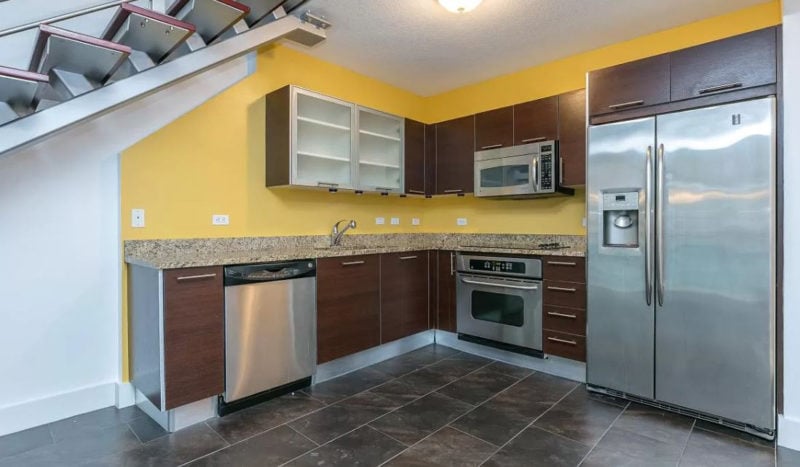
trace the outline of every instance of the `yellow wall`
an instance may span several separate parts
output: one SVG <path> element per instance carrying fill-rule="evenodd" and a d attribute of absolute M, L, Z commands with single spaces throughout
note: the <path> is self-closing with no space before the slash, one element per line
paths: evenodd
<path fill-rule="evenodd" d="M 427 122 L 433 122 L 581 88 L 587 71 L 781 23 L 781 12 L 779 0 L 588 52 L 427 98 L 422 97 L 282 46 L 271 46 L 258 53 L 258 72 L 124 152 L 121 162 L 122 239 L 326 234 L 332 223 L 339 218 L 356 218 L 360 223 L 358 233 L 397 232 L 486 232 L 583 234 L 584 196 L 580 190 L 575 197 L 517 201 L 498 201 L 451 197 L 430 199 L 388 197 L 283 189 L 264 188 L 264 95 L 287 84 L 294 84 L 373 108 Z M 127 214 L 132 208 L 145 208 L 147 228 L 131 229 Z M 401 226 L 374 226 L 375 216 L 401 217 Z M 230 214 L 230 226 L 211 226 L 211 214 Z M 470 225 L 456 228 L 455 218 L 467 217 Z M 421 217 L 422 226 L 411 227 L 410 217 Z"/>

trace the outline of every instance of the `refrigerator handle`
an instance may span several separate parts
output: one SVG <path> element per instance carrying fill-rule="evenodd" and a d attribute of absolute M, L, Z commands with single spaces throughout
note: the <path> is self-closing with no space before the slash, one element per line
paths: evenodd
<path fill-rule="evenodd" d="M 645 255 L 645 274 L 646 296 L 646 302 L 648 306 L 652 304 L 653 288 L 653 267 L 652 260 L 651 243 L 653 239 L 652 230 L 652 215 L 651 202 L 653 178 L 652 161 L 652 146 L 648 146 L 646 153 L 646 181 L 644 198 L 645 214 L 645 243 L 644 247 Z"/>
<path fill-rule="evenodd" d="M 664 251 L 663 228 L 663 223 L 664 179 L 664 144 L 659 144 L 656 166 L 656 256 L 656 282 L 657 280 L 656 290 L 658 305 L 663 307 L 664 297 Z"/>

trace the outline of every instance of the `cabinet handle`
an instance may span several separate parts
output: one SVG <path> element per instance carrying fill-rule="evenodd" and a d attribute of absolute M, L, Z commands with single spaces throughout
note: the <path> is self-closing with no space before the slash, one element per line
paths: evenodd
<path fill-rule="evenodd" d="M 563 181 L 564 169 L 563 158 L 559 157 L 559 186 L 563 185 Z"/>
<path fill-rule="evenodd" d="M 396 189 L 397 188 L 385 187 L 376 187 L 374 188 L 378 191 L 385 192 L 395 191 Z"/>
<path fill-rule="evenodd" d="M 547 286 L 548 291 L 549 290 L 565 292 L 573 293 L 577 292 L 577 289 L 573 288 L 569 288 L 553 286 Z"/>
<path fill-rule="evenodd" d="M 554 342 L 571 345 L 573 346 L 577 346 L 577 342 L 572 340 L 562 339 L 554 337 L 547 337 L 548 340 Z"/>
<path fill-rule="evenodd" d="M 501 143 L 497 144 L 494 144 L 480 147 L 483 150 L 498 148 L 502 147 L 504 145 Z"/>
<path fill-rule="evenodd" d="M 416 259 L 419 257 L 416 255 L 413 255 L 409 256 L 402 256 L 398 259 L 403 260 L 409 260 Z"/>
<path fill-rule="evenodd" d="M 521 140 L 521 143 L 530 143 L 535 142 L 544 141 L 548 138 L 544 136 L 542 136 L 540 137 L 528 138 Z"/>
<path fill-rule="evenodd" d="M 577 319 L 577 315 L 554 312 L 547 312 L 548 315 L 553 316 L 572 319 Z"/>
<path fill-rule="evenodd" d="M 420 190 L 409 189 L 407 190 L 409 193 L 418 194 L 425 194 L 425 192 Z"/>
<path fill-rule="evenodd" d="M 341 265 L 344 266 L 352 266 L 365 264 L 365 261 L 363 260 L 358 260 L 360 261 L 356 261 L 342 262 Z"/>
<path fill-rule="evenodd" d="M 447 189 L 442 192 L 444 193 L 460 193 L 464 191 L 463 189 Z"/>
<path fill-rule="evenodd" d="M 450 252 L 450 275 L 453 276 L 454 274 L 454 256 L 455 256 L 453 252 Z"/>
<path fill-rule="evenodd" d="M 189 281 L 207 279 L 213 278 L 217 276 L 217 274 L 215 273 L 211 273 L 207 274 L 204 274 L 188 276 L 181 276 L 177 277 L 176 281 Z"/>
<path fill-rule="evenodd" d="M 551 265 L 562 266 L 568 266 L 573 267 L 577 266 L 577 263 L 573 262 L 559 261 L 547 261 L 547 264 Z"/>
<path fill-rule="evenodd" d="M 698 91 L 698 94 L 706 94 L 721 91 L 729 90 L 739 88 L 744 85 L 740 82 L 734 82 L 736 83 L 731 83 L 715 86 L 704 88 Z"/>
<path fill-rule="evenodd" d="M 340 185 L 338 183 L 322 182 L 317 182 L 317 185 L 321 187 L 336 188 Z"/>
<path fill-rule="evenodd" d="M 631 101 L 609 105 L 608 108 L 611 109 L 617 109 L 636 106 L 644 104 L 644 100 L 637 100 L 635 101 Z"/>

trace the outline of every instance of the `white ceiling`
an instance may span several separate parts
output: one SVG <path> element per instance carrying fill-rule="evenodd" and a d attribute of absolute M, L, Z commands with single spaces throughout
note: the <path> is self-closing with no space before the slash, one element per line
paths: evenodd
<path fill-rule="evenodd" d="M 485 0 L 475 11 L 460 15 L 450 13 L 439 6 L 436 0 L 309 0 L 299 11 L 309 10 L 328 19 L 333 25 L 328 31 L 328 39 L 311 49 L 300 49 L 315 56 L 424 96 L 432 95 L 553 60 L 764 2 L 764 0 Z"/>

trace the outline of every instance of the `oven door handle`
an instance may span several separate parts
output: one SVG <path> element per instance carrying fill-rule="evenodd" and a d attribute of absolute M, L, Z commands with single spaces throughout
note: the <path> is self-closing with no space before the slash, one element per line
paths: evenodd
<path fill-rule="evenodd" d="M 472 281 L 461 277 L 461 281 L 467 284 L 488 286 L 495 287 L 501 287 L 514 289 L 525 290 L 538 290 L 538 285 L 527 286 L 513 285 L 505 283 L 495 283 L 476 281 Z"/>

